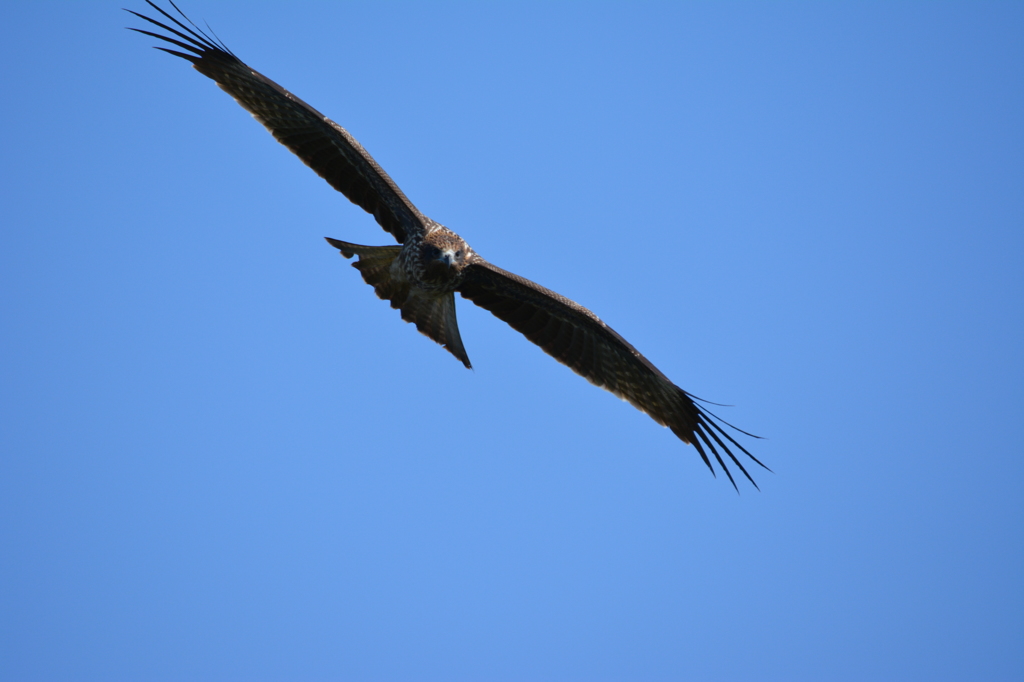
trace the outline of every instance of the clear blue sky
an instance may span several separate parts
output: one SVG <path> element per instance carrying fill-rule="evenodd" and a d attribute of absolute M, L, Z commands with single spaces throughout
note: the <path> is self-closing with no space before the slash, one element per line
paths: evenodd
<path fill-rule="evenodd" d="M 589 306 L 686 390 L 729 406 L 716 412 L 767 440 L 743 440 L 775 473 L 759 472 L 760 492 L 710 475 L 694 451 L 640 413 L 571 373 L 488 313 L 459 299 L 460 321 L 473 372 L 402 321 L 321 238 L 387 245 L 391 237 L 294 158 L 210 81 L 123 26 L 141 24 L 119 8 L 146 9 L 141 0 L 82 3 L 11 2 L 4 5 L 0 302 L 0 678 L 12 680 L 685 680 L 1020 680 L 1024 674 L 1024 6 L 1020 3 L 314 4 L 187 1 L 182 8 L 211 27 L 244 60 L 349 128 L 425 213 L 457 230 L 484 257 Z"/>

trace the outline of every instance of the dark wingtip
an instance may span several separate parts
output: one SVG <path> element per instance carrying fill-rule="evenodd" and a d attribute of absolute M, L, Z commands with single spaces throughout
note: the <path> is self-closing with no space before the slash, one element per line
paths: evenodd
<path fill-rule="evenodd" d="M 233 53 L 216 36 L 212 38 L 200 29 L 171 1 L 171 5 L 192 28 L 186 25 L 150 0 L 145 1 L 164 17 L 182 30 L 177 29 L 138 12 L 125 8 L 121 9 L 182 39 L 178 40 L 171 37 L 135 28 L 127 27 L 131 30 L 163 40 L 195 53 L 198 57 L 193 57 L 175 51 L 163 49 L 167 52 L 188 59 L 194 63 L 207 54 L 216 54 L 221 53 L 237 60 Z"/>
<path fill-rule="evenodd" d="M 719 421 L 739 432 L 755 438 L 759 437 L 737 428 L 690 401 L 691 406 L 696 409 L 695 424 L 687 428 L 673 429 L 678 437 L 686 443 L 693 445 L 710 471 L 715 475 L 715 468 L 712 463 L 711 455 L 725 473 L 735 490 L 739 493 L 738 485 L 726 463 L 727 459 L 733 463 L 756 490 L 761 491 L 758 485 L 730 445 L 764 469 L 772 473 L 772 471 L 753 455 L 718 423 Z M 692 395 L 680 390 L 689 401 L 693 399 Z"/>

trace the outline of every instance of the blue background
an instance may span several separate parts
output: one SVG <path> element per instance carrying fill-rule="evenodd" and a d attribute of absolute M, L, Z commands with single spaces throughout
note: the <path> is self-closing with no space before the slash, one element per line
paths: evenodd
<path fill-rule="evenodd" d="M 591 307 L 687 391 L 734 407 L 713 409 L 766 441 L 743 440 L 772 470 L 736 491 L 666 429 L 560 366 L 490 314 L 459 299 L 461 331 L 475 369 L 468 371 L 383 304 L 321 237 L 387 245 L 391 237 L 283 149 L 212 82 L 122 27 L 143 25 L 113 3 L 7 3 L 4 8 L 0 303 L 0 679 L 313 679 L 1016 680 L 1024 677 L 1024 11 L 1022 3 L 267 4 L 188 1 L 183 9 L 212 27 L 240 57 L 350 129 L 425 213 L 455 229 L 484 257 Z"/>

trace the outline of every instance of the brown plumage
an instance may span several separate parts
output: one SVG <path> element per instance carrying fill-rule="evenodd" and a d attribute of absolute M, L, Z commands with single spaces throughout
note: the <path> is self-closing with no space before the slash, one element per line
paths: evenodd
<path fill-rule="evenodd" d="M 529 280 L 496 267 L 475 253 L 460 236 L 420 213 L 385 172 L 346 130 L 238 59 L 223 44 L 202 32 L 171 2 L 191 28 L 153 3 L 145 0 L 178 29 L 135 12 L 131 13 L 177 37 L 132 28 L 186 50 L 160 49 L 190 61 L 199 72 L 213 80 L 329 184 L 372 215 L 400 244 L 391 246 L 363 246 L 327 238 L 347 258 L 358 257 L 354 265 L 379 296 L 401 311 L 402 317 L 471 368 L 458 328 L 455 309 L 455 292 L 503 320 L 557 360 L 591 382 L 625 400 L 671 430 L 684 442 L 693 445 L 714 475 L 709 451 L 736 487 L 723 454 L 757 487 L 732 447 L 764 466 L 729 434 L 690 394 L 675 385 L 640 353 L 588 309 Z"/>

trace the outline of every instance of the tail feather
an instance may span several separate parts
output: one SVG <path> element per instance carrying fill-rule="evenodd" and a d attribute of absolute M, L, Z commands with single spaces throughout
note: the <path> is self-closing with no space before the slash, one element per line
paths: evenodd
<path fill-rule="evenodd" d="M 415 323 L 419 331 L 441 345 L 463 363 L 466 368 L 473 369 L 462 342 L 457 323 L 454 293 L 451 292 L 437 296 L 430 296 L 414 291 L 401 306 L 401 314 L 404 321 Z"/>

